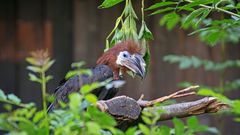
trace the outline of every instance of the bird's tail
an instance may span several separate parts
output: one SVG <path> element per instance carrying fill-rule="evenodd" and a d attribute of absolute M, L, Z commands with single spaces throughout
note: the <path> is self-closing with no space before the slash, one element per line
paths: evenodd
<path fill-rule="evenodd" d="M 47 109 L 47 113 L 48 113 L 52 112 L 55 107 L 57 101 L 55 101 L 49 105 Z"/>

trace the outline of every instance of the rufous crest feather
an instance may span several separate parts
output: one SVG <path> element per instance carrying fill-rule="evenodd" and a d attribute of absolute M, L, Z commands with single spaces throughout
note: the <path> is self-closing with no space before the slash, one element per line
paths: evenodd
<path fill-rule="evenodd" d="M 124 41 L 117 44 L 111 48 L 107 51 L 103 53 L 101 57 L 97 60 L 97 65 L 103 64 L 107 65 L 113 70 L 114 74 L 114 79 L 118 79 L 119 76 L 118 75 L 120 67 L 116 64 L 117 57 L 119 53 L 123 51 L 127 51 L 131 54 L 137 53 L 139 54 L 141 53 L 141 49 L 139 44 L 133 41 L 129 40 L 128 41 Z"/>

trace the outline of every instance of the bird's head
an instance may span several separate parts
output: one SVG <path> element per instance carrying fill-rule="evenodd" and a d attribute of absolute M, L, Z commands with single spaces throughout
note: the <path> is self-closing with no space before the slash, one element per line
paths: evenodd
<path fill-rule="evenodd" d="M 119 43 L 114 46 L 107 51 L 98 59 L 97 64 L 104 64 L 109 66 L 113 71 L 114 75 L 114 79 L 119 79 L 119 76 L 127 71 L 130 71 L 138 75 L 142 78 L 146 77 L 145 76 L 145 67 L 146 65 L 144 60 L 142 56 L 141 55 L 141 50 L 140 45 L 132 41 L 125 41 L 120 43 Z"/>
<path fill-rule="evenodd" d="M 120 73 L 122 72 L 121 70 L 125 71 L 126 70 L 132 71 L 133 72 L 138 75 L 142 78 L 144 78 L 145 74 L 145 64 L 146 66 L 145 62 L 140 54 L 136 53 L 135 54 L 131 54 L 127 51 L 121 51 L 118 55 L 116 60 L 116 64 L 120 67 Z"/>

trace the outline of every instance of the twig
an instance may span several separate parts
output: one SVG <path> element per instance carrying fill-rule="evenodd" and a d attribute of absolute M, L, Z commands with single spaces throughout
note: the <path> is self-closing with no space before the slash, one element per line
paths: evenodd
<path fill-rule="evenodd" d="M 182 97 L 193 95 L 197 94 L 191 90 L 194 90 L 200 86 L 197 85 L 195 86 L 191 86 L 176 92 L 167 96 L 161 97 L 154 100 L 148 101 L 146 101 L 142 100 L 143 96 L 140 97 L 138 101 L 137 101 L 140 106 L 144 107 L 148 107 L 154 105 L 154 104 L 163 102 L 170 99 Z"/>
<path fill-rule="evenodd" d="M 240 18 L 240 15 L 229 11 L 221 8 L 217 7 L 214 6 L 214 7 L 202 4 L 199 5 L 199 6 L 210 9 L 215 9 L 219 11 L 224 12 L 224 13 L 232 15 L 236 17 Z M 190 3 L 194 2 L 191 0 L 183 0 Z"/>
<path fill-rule="evenodd" d="M 1 102 L 13 105 L 24 108 L 29 107 L 25 104 L 21 103 L 16 103 L 8 100 L 0 99 L 0 103 Z"/>

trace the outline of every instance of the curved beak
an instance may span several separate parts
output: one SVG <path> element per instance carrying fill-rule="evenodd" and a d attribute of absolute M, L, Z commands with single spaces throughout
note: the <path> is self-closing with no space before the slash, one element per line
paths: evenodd
<path fill-rule="evenodd" d="M 145 76 L 145 65 L 146 65 L 144 60 L 143 59 L 141 55 L 137 54 L 132 54 L 134 55 L 130 55 L 132 56 L 126 59 L 122 62 L 122 65 L 128 68 L 132 71 L 138 75 L 143 79 Z"/>

